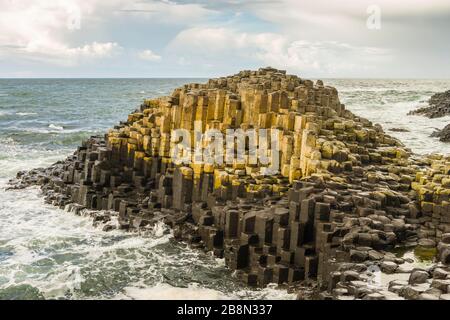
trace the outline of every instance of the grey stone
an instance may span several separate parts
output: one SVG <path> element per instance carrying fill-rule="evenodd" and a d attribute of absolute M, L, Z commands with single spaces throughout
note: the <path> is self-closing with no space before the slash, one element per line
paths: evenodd
<path fill-rule="evenodd" d="M 398 266 L 395 262 L 389 261 L 385 261 L 381 263 L 380 267 L 383 272 L 390 274 L 395 273 L 395 272 L 398 268 Z"/>
<path fill-rule="evenodd" d="M 369 250 L 368 252 L 368 256 L 370 260 L 379 260 L 383 259 L 384 255 L 381 253 L 375 250 Z"/>
<path fill-rule="evenodd" d="M 417 284 L 424 283 L 428 280 L 429 276 L 428 272 L 421 270 L 414 270 L 410 275 L 408 282 L 410 284 Z"/>
<path fill-rule="evenodd" d="M 450 301 L 450 294 L 443 294 L 441 295 L 440 295 L 439 299 L 442 300 L 446 300 Z"/>
<path fill-rule="evenodd" d="M 433 274 L 433 278 L 438 279 L 446 279 L 446 278 L 450 273 L 447 271 L 441 268 L 435 268 L 433 271 L 432 276 Z"/>
<path fill-rule="evenodd" d="M 434 295 L 429 293 L 421 293 L 418 298 L 418 300 L 439 300 L 439 296 Z"/>
<path fill-rule="evenodd" d="M 405 287 L 401 290 L 400 295 L 409 300 L 415 300 L 419 299 L 420 294 L 424 293 L 429 287 L 429 284 L 419 284 L 415 285 L 409 285 Z"/>
<path fill-rule="evenodd" d="M 386 297 L 384 295 L 377 292 L 373 292 L 375 293 L 370 293 L 365 296 L 364 296 L 363 300 L 386 300 Z"/>
<path fill-rule="evenodd" d="M 444 293 L 447 293 L 448 291 L 448 287 L 450 284 L 450 280 L 433 279 L 433 280 L 431 284 L 432 287 L 438 289 Z"/>
<path fill-rule="evenodd" d="M 436 247 L 436 242 L 434 240 L 430 239 L 421 239 L 418 241 L 418 245 L 425 248 L 432 248 Z"/>

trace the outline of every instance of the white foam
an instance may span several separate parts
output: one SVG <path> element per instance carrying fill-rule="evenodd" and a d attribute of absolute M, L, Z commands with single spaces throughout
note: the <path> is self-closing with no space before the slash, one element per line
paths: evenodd
<path fill-rule="evenodd" d="M 174 287 L 165 283 L 159 283 L 151 287 L 133 287 L 133 286 L 124 288 L 124 292 L 116 296 L 115 299 L 151 300 L 202 300 L 206 299 L 211 300 L 220 300 L 231 299 L 231 298 L 216 290 L 199 287 L 197 284 L 190 285 L 186 288 Z"/>
<path fill-rule="evenodd" d="M 175 287 L 166 283 L 158 283 L 151 287 L 138 284 L 124 288 L 123 292 L 115 296 L 114 299 L 152 300 L 220 300 L 243 299 L 259 299 L 282 300 L 292 300 L 296 298 L 296 294 L 288 294 L 285 289 L 280 289 L 274 284 L 268 286 L 267 288 L 255 290 L 241 290 L 229 292 L 223 292 L 215 289 L 207 288 L 196 283 L 189 284 L 187 287 Z M 226 290 L 226 288 L 221 289 Z"/>
<path fill-rule="evenodd" d="M 86 216 L 79 216 L 44 204 L 38 188 L 34 187 L 23 190 L 5 191 L 6 179 L 0 179 L 0 247 L 3 252 L 10 252 L 9 256 L 0 260 L 0 278 L 4 280 L 0 284 L 0 290 L 9 286 L 26 284 L 38 289 L 45 298 L 73 298 L 80 299 L 93 298 L 106 299 L 111 297 L 103 292 L 90 291 L 86 293 L 82 288 L 93 282 L 100 281 L 98 277 L 113 275 L 129 282 L 125 289 L 117 292 L 114 297 L 118 299 L 185 299 L 204 298 L 213 299 L 283 297 L 291 298 L 284 290 L 272 289 L 268 291 L 257 291 L 240 289 L 230 293 L 227 286 L 218 286 L 214 283 L 206 287 L 190 283 L 184 283 L 186 275 L 204 271 L 223 274 L 225 283 L 235 283 L 225 269 L 223 260 L 203 255 L 202 251 L 190 249 L 186 245 L 171 242 L 173 235 L 163 223 L 158 223 L 152 231 L 141 234 L 124 232 L 120 230 L 105 232 L 98 228 L 92 226 L 92 220 Z M 167 284 L 163 273 L 181 282 L 179 286 Z M 197 279 L 201 275 L 193 275 L 193 279 Z M 140 279 L 147 282 L 136 283 Z"/>
<path fill-rule="evenodd" d="M 51 123 L 48 127 L 51 129 L 57 130 L 60 131 L 64 130 L 64 127 L 63 126 L 59 126 L 52 124 Z"/>
<path fill-rule="evenodd" d="M 33 112 L 16 112 L 16 115 L 22 116 L 37 115 L 37 113 Z"/>

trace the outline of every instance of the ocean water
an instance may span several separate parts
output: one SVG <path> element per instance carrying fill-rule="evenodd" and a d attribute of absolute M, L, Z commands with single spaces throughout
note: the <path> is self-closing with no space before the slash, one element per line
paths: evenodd
<path fill-rule="evenodd" d="M 162 224 L 149 234 L 132 234 L 120 231 L 105 232 L 92 226 L 90 218 L 75 215 L 45 204 L 39 194 L 38 188 L 29 188 L 24 190 L 6 191 L 7 181 L 19 171 L 48 165 L 69 155 L 83 139 L 93 134 L 101 134 L 126 116 L 140 104 L 143 99 L 167 94 L 182 84 L 204 79 L 51 79 L 15 80 L 0 79 L 0 299 L 196 299 L 228 299 L 232 298 L 253 299 L 294 299 L 283 288 L 271 287 L 261 290 L 246 289 L 225 266 L 223 261 L 174 241 L 171 232 Z M 407 147 L 419 154 L 435 152 L 450 153 L 450 145 L 428 136 L 437 128 L 442 128 L 450 121 L 449 117 L 431 120 L 417 116 L 405 116 L 409 111 L 424 103 L 434 93 L 450 89 L 450 80 L 349 80 L 331 79 L 324 82 L 338 88 L 341 100 L 353 112 L 380 124 L 392 135 L 401 139 Z M 404 128 L 409 132 L 390 132 L 390 128 Z"/>

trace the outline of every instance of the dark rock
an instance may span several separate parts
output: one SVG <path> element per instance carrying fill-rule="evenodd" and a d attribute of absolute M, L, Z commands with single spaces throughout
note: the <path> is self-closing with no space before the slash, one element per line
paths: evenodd
<path fill-rule="evenodd" d="M 450 140 L 450 123 L 443 128 L 444 129 L 438 130 L 436 131 L 431 134 L 430 137 L 434 137 L 439 138 L 440 141 L 445 142 L 449 142 Z"/>
<path fill-rule="evenodd" d="M 383 272 L 390 274 L 395 273 L 395 272 L 398 268 L 398 266 L 395 262 L 389 261 L 385 261 L 381 263 L 380 267 Z"/>
<path fill-rule="evenodd" d="M 114 224 L 108 223 L 104 225 L 102 229 L 102 230 L 106 232 L 111 231 L 117 228 Z"/>
<path fill-rule="evenodd" d="M 432 284 L 431 282 L 431 287 L 435 288 L 439 290 L 444 293 L 448 293 L 448 288 L 450 285 L 450 280 L 446 279 L 443 280 L 439 279 L 433 279 Z"/>
<path fill-rule="evenodd" d="M 444 248 L 440 253 L 440 258 L 441 262 L 447 265 L 450 265 L 450 249 L 448 248 Z"/>
<path fill-rule="evenodd" d="M 410 285 L 409 285 L 405 287 L 401 290 L 399 294 L 406 299 L 411 300 L 418 300 L 421 294 L 427 292 L 425 291 L 429 288 L 429 284 L 423 283 L 424 284 Z"/>
<path fill-rule="evenodd" d="M 450 90 L 444 92 L 435 94 L 430 98 L 428 102 L 429 106 L 419 108 L 408 113 L 408 115 L 422 115 L 429 118 L 437 118 L 445 116 L 450 114 Z"/>
<path fill-rule="evenodd" d="M 410 284 L 417 284 L 424 283 L 428 280 L 429 276 L 428 272 L 421 270 L 414 270 L 410 275 L 408 282 Z"/>
<path fill-rule="evenodd" d="M 434 240 L 430 239 L 421 239 L 418 241 L 418 245 L 424 248 L 435 248 L 436 246 L 436 242 Z"/>
<path fill-rule="evenodd" d="M 351 261 L 356 262 L 362 262 L 368 259 L 368 253 L 363 251 L 355 250 L 350 250 L 350 257 Z"/>
<path fill-rule="evenodd" d="M 447 271 L 441 268 L 435 268 L 432 274 L 434 279 L 446 279 L 447 277 L 450 273 Z"/>
<path fill-rule="evenodd" d="M 407 129 L 403 128 L 390 128 L 389 131 L 396 132 L 411 132 Z"/>

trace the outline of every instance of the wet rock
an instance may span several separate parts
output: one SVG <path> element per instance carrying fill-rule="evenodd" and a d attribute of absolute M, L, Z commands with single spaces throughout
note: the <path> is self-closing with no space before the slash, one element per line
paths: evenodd
<path fill-rule="evenodd" d="M 450 233 L 445 233 L 441 235 L 441 242 L 445 244 L 450 244 Z"/>
<path fill-rule="evenodd" d="M 441 300 L 445 300 L 450 301 L 450 294 L 443 294 L 439 296 L 440 301 Z"/>
<path fill-rule="evenodd" d="M 377 292 L 373 292 L 375 293 L 370 293 L 364 296 L 363 300 L 386 300 L 386 297 L 384 295 Z"/>
<path fill-rule="evenodd" d="M 418 296 L 418 300 L 439 300 L 440 296 L 441 295 L 436 295 L 428 293 L 422 293 Z"/>
<path fill-rule="evenodd" d="M 421 270 L 415 270 L 411 272 L 408 282 L 410 284 L 419 284 L 427 282 L 429 276 L 428 272 Z"/>
<path fill-rule="evenodd" d="M 412 111 L 407 114 L 411 115 L 421 115 L 425 116 L 429 118 L 437 118 L 445 116 L 450 114 L 450 90 L 444 92 L 435 94 L 430 98 L 428 102 L 429 106 L 420 108 Z"/>
<path fill-rule="evenodd" d="M 450 124 L 448 125 L 446 125 L 443 129 L 435 131 L 429 136 L 439 138 L 440 141 L 445 142 L 449 142 L 450 140 Z"/>
<path fill-rule="evenodd" d="M 108 223 L 104 225 L 102 229 L 104 232 L 108 232 L 116 229 L 117 228 L 115 224 L 109 223 Z"/>
<path fill-rule="evenodd" d="M 341 281 L 346 282 L 354 281 L 355 280 L 359 280 L 360 278 L 360 276 L 358 272 L 352 270 L 348 270 L 343 272 L 341 277 Z"/>
<path fill-rule="evenodd" d="M 389 131 L 396 132 L 411 132 L 407 129 L 403 128 L 390 128 Z"/>
<path fill-rule="evenodd" d="M 433 279 L 431 285 L 432 287 L 437 289 L 444 293 L 446 293 L 448 292 L 448 288 L 450 284 L 450 280 L 448 279 L 443 279 L 445 280 L 439 279 Z"/>
<path fill-rule="evenodd" d="M 369 257 L 368 253 L 364 251 L 354 250 L 350 250 L 350 257 L 351 261 L 356 262 L 361 262 L 365 261 Z"/>
<path fill-rule="evenodd" d="M 411 285 L 406 286 L 401 290 L 399 294 L 406 299 L 411 300 L 418 300 L 421 294 L 426 292 L 427 288 L 428 290 L 430 286 L 431 285 L 424 283 L 423 284 Z"/>
<path fill-rule="evenodd" d="M 377 251 L 373 250 L 369 250 L 368 253 L 368 258 L 371 260 L 382 260 L 384 256 L 383 254 Z"/>
<path fill-rule="evenodd" d="M 440 256 L 440 260 L 443 264 L 450 265 L 450 248 L 445 248 L 441 250 L 439 256 Z"/>
<path fill-rule="evenodd" d="M 432 248 L 436 247 L 436 242 L 434 240 L 430 239 L 421 239 L 418 241 L 418 245 L 424 248 Z"/>
<path fill-rule="evenodd" d="M 432 275 L 434 279 L 445 279 L 449 276 L 450 272 L 447 271 L 441 268 L 435 268 L 433 271 Z"/>
<path fill-rule="evenodd" d="M 380 267 L 383 272 L 390 274 L 395 273 L 398 268 L 398 266 L 395 262 L 389 261 L 385 261 L 381 263 Z"/>

